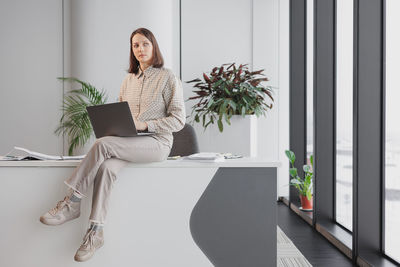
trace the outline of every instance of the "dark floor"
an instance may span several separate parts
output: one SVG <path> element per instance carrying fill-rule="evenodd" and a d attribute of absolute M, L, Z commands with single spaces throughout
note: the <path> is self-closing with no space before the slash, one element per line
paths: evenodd
<path fill-rule="evenodd" d="M 322 236 L 295 213 L 288 208 L 285 204 L 278 202 L 278 225 L 292 241 L 295 245 L 314 267 L 341 267 L 354 266 L 350 260 L 332 245 Z"/>

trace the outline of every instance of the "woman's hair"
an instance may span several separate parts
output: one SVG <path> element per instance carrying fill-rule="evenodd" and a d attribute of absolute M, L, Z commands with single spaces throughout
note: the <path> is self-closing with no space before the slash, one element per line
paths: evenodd
<path fill-rule="evenodd" d="M 152 44 L 153 48 L 152 63 L 150 64 L 154 67 L 159 68 L 163 67 L 164 63 L 164 61 L 156 39 L 151 31 L 145 28 L 139 28 L 132 32 L 132 33 L 130 37 L 130 64 L 128 72 L 131 73 L 137 74 L 139 69 L 139 65 L 140 65 L 139 61 L 136 59 L 132 50 L 132 40 L 133 36 L 137 34 L 141 34 L 145 36 Z"/>

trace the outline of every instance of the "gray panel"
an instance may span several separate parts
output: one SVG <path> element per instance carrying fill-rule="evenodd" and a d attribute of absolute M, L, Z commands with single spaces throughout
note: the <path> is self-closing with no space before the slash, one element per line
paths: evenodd
<path fill-rule="evenodd" d="M 237 267 L 248 266 L 276 266 L 277 243 L 276 228 L 277 223 L 276 210 L 276 168 L 220 168 L 217 172 L 194 208 L 191 215 L 190 226 L 193 239 L 203 252 L 215 266 Z"/>
<path fill-rule="evenodd" d="M 334 148 L 334 112 L 335 78 L 335 63 L 336 59 L 335 50 L 335 0 L 314 0 L 315 16 L 315 48 L 314 81 L 314 100 L 315 98 L 314 113 L 314 139 L 315 145 L 314 149 L 315 159 L 315 216 L 316 220 L 327 220 L 332 221 L 334 218 L 334 157 L 335 153 Z"/>
<path fill-rule="evenodd" d="M 357 176 L 354 184 L 356 184 L 355 193 L 354 210 L 356 211 L 355 232 L 355 241 L 358 251 L 358 255 L 367 260 L 370 256 L 372 251 L 378 253 L 381 249 L 382 187 L 382 124 L 383 66 L 383 2 L 374 0 L 358 1 L 358 38 L 356 41 L 358 45 L 357 58 L 356 87 L 358 98 L 356 125 L 356 133 L 358 138 L 356 149 L 356 162 Z"/>
<path fill-rule="evenodd" d="M 302 167 L 306 160 L 306 105 L 306 36 L 306 0 L 291 0 L 290 3 L 290 148 L 296 155 L 296 166 L 302 176 L 303 174 Z M 298 190 L 291 186 L 289 197 L 291 202 L 300 207 Z"/>

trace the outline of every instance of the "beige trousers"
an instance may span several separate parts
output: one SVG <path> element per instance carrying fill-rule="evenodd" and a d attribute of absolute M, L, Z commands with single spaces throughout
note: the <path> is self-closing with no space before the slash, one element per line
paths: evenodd
<path fill-rule="evenodd" d="M 108 136 L 97 139 L 86 156 L 72 174 L 64 183 L 86 198 L 86 193 L 89 187 L 93 184 L 92 209 L 89 221 L 103 225 L 105 224 L 110 194 L 118 172 L 129 162 L 156 162 L 166 160 L 170 152 L 170 148 L 162 144 L 158 141 L 150 136 L 131 137 L 122 137 Z"/>

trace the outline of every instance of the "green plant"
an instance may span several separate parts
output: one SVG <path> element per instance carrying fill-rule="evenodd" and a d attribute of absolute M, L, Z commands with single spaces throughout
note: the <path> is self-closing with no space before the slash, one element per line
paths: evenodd
<path fill-rule="evenodd" d="M 70 77 L 58 77 L 59 80 L 70 82 L 76 82 L 80 84 L 82 88 L 69 91 L 64 98 L 62 108 L 63 114 L 60 120 L 60 124 L 55 131 L 56 135 L 64 134 L 68 135 L 69 147 L 68 154 L 72 155 L 74 149 L 79 146 L 83 146 L 89 139 L 93 132 L 89 117 L 86 108 L 88 106 L 104 104 L 107 99 L 104 90 L 99 91 L 93 86 L 76 78 Z"/>
<path fill-rule="evenodd" d="M 242 115 L 242 116 L 255 114 L 258 117 L 262 115 L 266 116 L 266 111 L 272 108 L 272 103 L 268 104 L 265 99 L 268 98 L 274 102 L 272 95 L 272 87 L 260 85 L 262 81 L 269 81 L 262 72 L 265 70 L 251 71 L 248 70 L 247 64 L 238 67 L 234 64 L 224 64 L 219 67 L 214 67 L 208 76 L 205 72 L 202 77 L 204 81 L 198 78 L 187 82 L 188 83 L 195 83 L 194 86 L 197 90 L 192 91 L 198 95 L 189 98 L 188 100 L 199 99 L 198 103 L 193 106 L 191 114 L 193 119 L 193 115 L 195 112 L 194 121 L 198 123 L 202 120 L 202 124 L 205 130 L 210 123 L 217 122 L 219 131 L 223 133 L 223 117 L 228 125 L 230 125 L 230 118 L 234 115 Z M 225 69 L 225 65 L 229 66 Z"/>
<path fill-rule="evenodd" d="M 286 150 L 285 153 L 289 160 L 291 164 L 291 168 L 289 170 L 290 175 L 292 178 L 290 181 L 290 185 L 291 185 L 298 189 L 300 195 L 306 196 L 308 200 L 310 200 L 312 196 L 312 191 L 313 183 L 312 185 L 313 175 L 313 155 L 310 156 L 310 165 L 303 165 L 303 169 L 305 177 L 304 179 L 300 178 L 298 174 L 297 168 L 294 167 L 294 163 L 296 158 L 294 152 L 290 151 L 291 150 Z"/>

